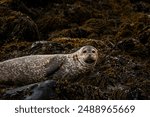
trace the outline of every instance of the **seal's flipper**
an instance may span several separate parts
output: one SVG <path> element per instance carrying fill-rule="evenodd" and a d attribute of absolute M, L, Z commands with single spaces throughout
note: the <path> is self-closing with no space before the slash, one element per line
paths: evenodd
<path fill-rule="evenodd" d="M 55 60 L 51 60 L 49 64 L 46 65 L 46 76 L 44 77 L 50 77 L 51 76 L 60 69 L 63 64 L 63 61 L 58 59 L 53 59 Z"/>

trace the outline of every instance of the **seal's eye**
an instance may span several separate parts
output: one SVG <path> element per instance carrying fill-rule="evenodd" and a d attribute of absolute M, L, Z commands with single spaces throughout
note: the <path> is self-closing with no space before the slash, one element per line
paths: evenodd
<path fill-rule="evenodd" d="M 92 53 L 95 53 L 95 50 L 92 50 Z"/>
<path fill-rule="evenodd" d="M 84 49 L 83 53 L 87 53 L 86 49 L 85 51 Z"/>

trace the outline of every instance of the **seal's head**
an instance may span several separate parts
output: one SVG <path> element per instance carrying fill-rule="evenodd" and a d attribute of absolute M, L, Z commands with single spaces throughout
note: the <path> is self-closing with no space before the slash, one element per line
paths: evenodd
<path fill-rule="evenodd" d="M 78 52 L 79 55 L 78 58 L 81 63 L 88 65 L 95 65 L 97 63 L 98 55 L 98 51 L 95 47 L 91 46 L 83 46 Z"/>

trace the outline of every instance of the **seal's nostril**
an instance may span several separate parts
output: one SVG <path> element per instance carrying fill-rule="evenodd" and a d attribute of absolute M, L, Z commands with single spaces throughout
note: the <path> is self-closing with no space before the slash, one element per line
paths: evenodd
<path fill-rule="evenodd" d="M 87 55 L 90 57 L 93 55 L 91 54 Z"/>

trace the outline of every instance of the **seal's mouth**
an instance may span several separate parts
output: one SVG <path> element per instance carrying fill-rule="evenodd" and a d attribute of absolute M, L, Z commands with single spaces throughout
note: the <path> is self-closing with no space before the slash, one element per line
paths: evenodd
<path fill-rule="evenodd" d="M 91 58 L 89 58 L 85 60 L 85 63 L 91 64 L 95 63 L 95 60 Z"/>

